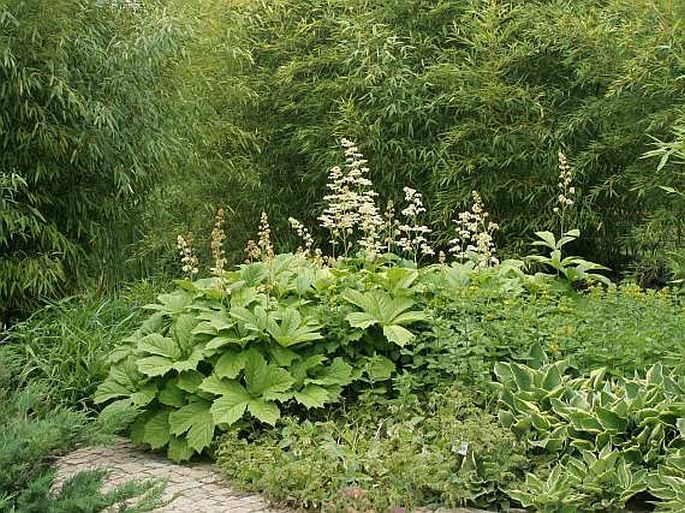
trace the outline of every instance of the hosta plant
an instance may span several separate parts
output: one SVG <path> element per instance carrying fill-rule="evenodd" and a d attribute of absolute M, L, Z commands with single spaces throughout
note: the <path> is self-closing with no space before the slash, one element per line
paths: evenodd
<path fill-rule="evenodd" d="M 681 449 L 668 455 L 664 462 L 650 480 L 650 493 L 661 501 L 656 504 L 656 510 L 660 512 L 676 513 L 685 510 L 685 450 Z M 681 435 L 685 435 L 685 423 L 681 423 Z"/>
<path fill-rule="evenodd" d="M 541 508 L 555 505 L 575 512 L 581 503 L 588 510 L 620 509 L 635 494 L 647 488 L 646 473 L 652 472 L 667 459 L 669 453 L 685 447 L 683 428 L 685 424 L 685 388 L 678 372 L 665 373 L 660 363 L 652 366 L 643 377 L 606 378 L 604 369 L 598 369 L 585 376 L 574 378 L 568 372 L 568 364 L 562 361 L 541 366 L 537 369 L 516 363 L 498 363 L 494 369 L 498 379 L 500 420 L 530 446 L 532 451 L 547 455 L 553 472 L 546 481 L 531 475 L 524 490 L 512 491 L 512 497 L 524 504 Z M 555 474 L 563 474 L 566 484 L 554 478 Z M 576 501 L 573 494 L 574 489 L 580 494 Z"/>

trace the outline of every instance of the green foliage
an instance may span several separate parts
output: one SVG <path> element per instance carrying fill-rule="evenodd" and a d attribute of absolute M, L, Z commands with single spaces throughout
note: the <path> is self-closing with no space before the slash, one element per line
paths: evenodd
<path fill-rule="evenodd" d="M 643 187 L 642 191 L 645 196 L 657 198 L 664 204 L 647 219 L 645 223 L 634 230 L 632 236 L 639 240 L 644 247 L 644 252 L 636 266 L 636 272 L 651 271 L 657 275 L 653 281 L 662 284 L 670 279 L 682 283 L 685 278 L 685 222 L 685 192 L 685 174 L 682 169 L 685 162 L 685 117 L 681 117 L 674 125 L 669 141 L 657 141 L 656 148 L 646 153 L 644 157 L 658 157 L 660 160 L 648 184 Z M 671 276 L 662 276 L 664 266 Z"/>
<path fill-rule="evenodd" d="M 585 234 L 574 252 L 617 270 L 645 247 L 627 235 L 670 200 L 650 193 L 655 163 L 640 158 L 655 137 L 665 140 L 681 114 L 684 82 L 682 9 L 679 3 L 643 0 L 519 2 L 492 2 L 484 0 L 421 2 L 315 1 L 285 0 L 277 2 L 242 2 L 220 11 L 222 24 L 231 27 L 225 39 L 216 41 L 205 68 L 231 69 L 229 76 L 210 76 L 212 102 L 224 104 L 238 97 L 221 121 L 233 136 L 216 142 L 214 149 L 239 169 L 249 169 L 252 174 L 246 187 L 227 182 L 226 197 L 237 205 L 236 230 L 243 232 L 241 219 L 255 219 L 254 209 L 269 205 L 271 218 L 284 223 L 290 214 L 313 227 L 316 216 L 312 208 L 323 195 L 326 171 L 337 162 L 333 140 L 346 136 L 358 142 L 364 153 L 370 155 L 371 178 L 383 196 L 398 200 L 406 183 L 425 192 L 437 234 L 443 243 L 452 237 L 453 226 L 449 221 L 455 209 L 468 202 L 472 189 L 480 192 L 501 226 L 498 246 L 520 252 L 534 231 L 553 229 L 557 219 L 550 213 L 557 195 L 556 152 L 561 148 L 569 154 L 576 182 L 577 201 L 567 220 Z M 248 196 L 258 207 L 245 205 Z"/>
<path fill-rule="evenodd" d="M 3 349 L 7 358 L 12 358 L 17 368 L 17 378 L 23 385 L 41 386 L 46 400 L 52 403 L 72 407 L 78 405 L 92 405 L 91 397 L 97 386 L 107 375 L 106 357 L 113 347 L 141 321 L 136 302 L 118 298 L 103 299 L 97 296 L 92 297 L 85 296 L 68 298 L 46 306 L 21 323 L 17 323 L 3 337 Z"/>
<path fill-rule="evenodd" d="M 425 397 L 409 394 L 390 400 L 371 394 L 363 396 L 358 403 L 346 404 L 331 411 L 320 421 L 285 418 L 281 428 L 264 433 L 231 431 L 222 438 L 218 453 L 219 466 L 228 478 L 250 491 L 259 491 L 275 502 L 324 511 L 388 511 L 393 507 L 414 508 L 431 504 L 454 506 L 468 503 L 482 505 L 507 504 L 501 488 L 516 479 L 518 469 L 526 464 L 521 450 L 508 431 L 498 427 L 493 417 L 481 410 L 464 391 L 457 387 L 435 390 Z"/>
<path fill-rule="evenodd" d="M 682 510 L 685 500 L 685 451 L 681 450 L 670 453 L 659 467 L 657 474 L 653 476 L 650 482 L 650 492 L 661 501 L 656 504 L 656 511 L 674 513 Z M 684 431 L 681 427 L 681 436 L 685 435 Z"/>
<path fill-rule="evenodd" d="M 600 282 L 611 286 L 611 280 L 593 271 L 608 270 L 606 267 L 575 256 L 562 257 L 563 247 L 577 239 L 580 235 L 580 230 L 574 229 L 566 232 L 557 240 L 553 233 L 546 231 L 534 233 L 540 240 L 533 241 L 532 245 L 545 247 L 550 251 L 549 256 L 533 255 L 526 257 L 529 261 L 551 267 L 556 272 L 557 276 L 562 276 L 572 285 L 576 284 Z"/>
<path fill-rule="evenodd" d="M 646 470 L 635 470 L 619 452 L 607 450 L 596 456 L 590 453 L 583 453 L 583 460 L 573 457 L 567 458 L 564 463 L 556 465 L 544 481 L 533 474 L 527 474 L 523 490 L 509 490 L 510 497 L 518 501 L 525 507 L 533 507 L 538 512 L 572 513 L 580 511 L 623 511 L 626 504 L 633 496 L 647 489 Z"/>
<path fill-rule="evenodd" d="M 572 367 L 582 372 L 604 366 L 611 375 L 630 375 L 637 371 L 643 372 L 652 364 L 662 361 L 670 366 L 680 363 L 685 356 L 682 345 L 673 342 L 680 339 L 685 329 L 685 307 L 682 296 L 666 291 L 645 291 L 634 285 L 628 284 L 606 289 L 593 288 L 585 292 L 574 292 L 558 281 L 539 285 L 528 293 L 521 283 L 516 268 L 507 270 L 506 264 L 489 271 L 473 274 L 458 264 L 435 274 L 435 286 L 447 288 L 430 301 L 431 322 L 427 329 L 421 330 L 411 348 L 412 360 L 420 374 L 416 385 L 430 387 L 445 379 L 456 379 L 463 383 L 483 388 L 491 379 L 492 367 L 499 361 L 517 361 L 540 365 L 544 352 L 556 359 L 568 359 Z"/>
<path fill-rule="evenodd" d="M 132 9 L 121 3 L 61 0 L 34 1 L 4 0 L 0 4 L 0 122 L 0 262 L 0 317 L 29 306 L 38 298 L 50 296 L 83 280 L 86 270 L 96 270 L 100 281 L 110 279 L 123 269 L 124 245 L 134 238 L 138 228 L 133 220 L 146 193 L 179 151 L 169 104 L 173 92 L 166 80 L 178 52 L 179 30 L 151 1 L 144 9 Z"/>
<path fill-rule="evenodd" d="M 67 480 L 60 488 L 53 490 L 54 474 L 50 467 L 55 457 L 73 449 L 77 444 L 94 440 L 102 434 L 93 424 L 89 424 L 85 414 L 53 405 L 45 392 L 47 388 L 37 383 L 23 388 L 18 377 L 19 365 L 6 346 L 0 346 L 0 417 L 4 420 L 0 425 L 0 511 L 11 513 L 45 512 L 50 513 L 66 513 L 75 511 L 92 512 L 106 511 L 115 506 L 121 511 L 132 513 L 150 511 L 164 503 L 159 499 L 164 484 L 149 482 L 130 482 L 107 492 L 100 492 L 106 471 L 96 471 L 80 473 Z M 135 499 L 135 506 L 131 506 L 131 499 Z"/>
<path fill-rule="evenodd" d="M 338 399 L 344 387 L 356 381 L 383 381 L 394 373 L 399 347 L 408 343 L 414 335 L 405 327 L 425 319 L 423 314 L 412 310 L 412 284 L 417 274 L 416 270 L 388 267 L 381 264 L 370 270 L 352 267 L 321 268 L 299 256 L 282 254 L 269 261 L 250 264 L 218 277 L 180 283 L 181 287 L 171 294 L 160 295 L 158 304 L 147 305 L 154 313 L 110 355 L 110 374 L 94 395 L 96 403 L 112 402 L 101 413 L 102 418 L 129 413 L 134 420 L 132 437 L 155 448 L 167 447 L 172 459 L 186 459 L 210 446 L 216 430 L 225 430 L 245 417 L 273 426 L 281 416 L 283 408 L 319 408 Z M 383 327 L 379 333 L 374 330 L 374 323 Z M 353 286 L 366 288 L 355 293 Z"/>
<path fill-rule="evenodd" d="M 541 452 L 541 465 L 549 465 L 552 469 L 546 480 L 538 477 L 539 471 L 527 477 L 524 488 L 511 491 L 510 496 L 526 506 L 533 506 L 542 511 L 620 511 L 635 494 L 648 489 L 648 473 L 653 473 L 657 465 L 668 461 L 668 454 L 684 447 L 683 426 L 685 415 L 685 390 L 680 370 L 666 375 L 660 363 L 650 367 L 645 377 L 605 379 L 605 368 L 594 371 L 586 377 L 573 378 L 566 374 L 567 362 L 561 362 L 544 365 L 537 369 L 516 363 L 500 363 L 494 368 L 499 381 L 500 421 L 531 447 Z"/>

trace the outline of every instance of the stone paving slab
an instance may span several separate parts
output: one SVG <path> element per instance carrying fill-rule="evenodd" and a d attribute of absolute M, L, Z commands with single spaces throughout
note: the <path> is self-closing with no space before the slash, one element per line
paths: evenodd
<path fill-rule="evenodd" d="M 215 469 L 213 465 L 206 463 L 194 463 L 178 465 L 172 463 L 160 455 L 136 450 L 128 440 L 119 439 L 109 447 L 89 447 L 83 448 L 61 458 L 57 463 L 57 477 L 55 481 L 57 488 L 68 478 L 83 470 L 108 469 L 112 472 L 106 480 L 105 489 L 111 489 L 132 479 L 169 479 L 163 498 L 167 500 L 176 495 L 175 499 L 165 507 L 157 509 L 157 513 L 286 513 L 285 511 L 271 508 L 262 497 L 241 494 L 232 489 L 229 483 Z"/>
<path fill-rule="evenodd" d="M 124 439 L 118 439 L 108 447 L 88 447 L 80 449 L 59 459 L 57 463 L 57 476 L 55 482 L 57 488 L 68 478 L 81 471 L 99 469 L 109 469 L 111 473 L 106 480 L 104 489 L 109 490 L 132 479 L 168 479 L 168 484 L 163 496 L 167 500 L 176 495 L 175 499 L 167 505 L 156 510 L 157 513 L 293 513 L 293 511 L 273 508 L 260 496 L 241 494 L 232 489 L 229 482 L 210 463 L 191 463 L 180 465 L 170 462 L 162 455 L 136 450 L 130 442 Z M 439 510 L 434 513 L 480 513 L 476 509 L 458 509 L 456 510 Z"/>

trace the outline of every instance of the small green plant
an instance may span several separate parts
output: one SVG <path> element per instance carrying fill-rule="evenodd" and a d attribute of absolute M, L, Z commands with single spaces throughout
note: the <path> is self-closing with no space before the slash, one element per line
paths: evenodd
<path fill-rule="evenodd" d="M 554 466 L 545 480 L 533 474 L 528 474 L 521 489 L 508 490 L 509 496 L 527 508 L 533 508 L 542 513 L 568 513 L 596 511 L 611 512 L 623 511 L 626 504 L 633 496 L 647 489 L 647 469 L 636 469 L 619 451 L 612 451 L 608 446 L 597 456 L 588 451 L 583 451 L 582 458 L 568 457 Z"/>
<path fill-rule="evenodd" d="M 534 232 L 540 240 L 534 241 L 532 245 L 546 247 L 550 252 L 548 256 L 540 255 L 532 255 L 525 257 L 528 261 L 550 267 L 555 271 L 557 276 L 562 277 L 572 284 L 601 282 L 606 285 L 611 285 L 611 281 L 606 277 L 596 272 L 600 270 L 608 270 L 608 268 L 599 264 L 591 262 L 576 256 L 563 257 L 562 252 L 564 246 L 580 237 L 580 230 L 574 229 L 567 232 L 557 240 L 553 233 L 546 231 Z"/>

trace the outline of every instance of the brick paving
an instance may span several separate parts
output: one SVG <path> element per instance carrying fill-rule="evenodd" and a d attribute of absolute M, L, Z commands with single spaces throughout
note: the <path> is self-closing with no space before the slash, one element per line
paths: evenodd
<path fill-rule="evenodd" d="M 167 500 L 176 496 L 170 504 L 156 510 L 157 513 L 294 513 L 283 509 L 275 509 L 259 496 L 241 494 L 232 489 L 229 482 L 210 463 L 190 463 L 181 465 L 173 464 L 162 455 L 136 450 L 128 440 L 119 439 L 109 447 L 85 447 L 61 458 L 57 463 L 57 475 L 55 487 L 59 487 L 67 478 L 83 470 L 109 469 L 110 473 L 105 484 L 105 489 L 110 489 L 133 479 L 167 479 L 168 483 L 163 498 Z M 472 509 L 458 509 L 456 510 L 439 510 L 434 513 L 479 513 Z"/>

